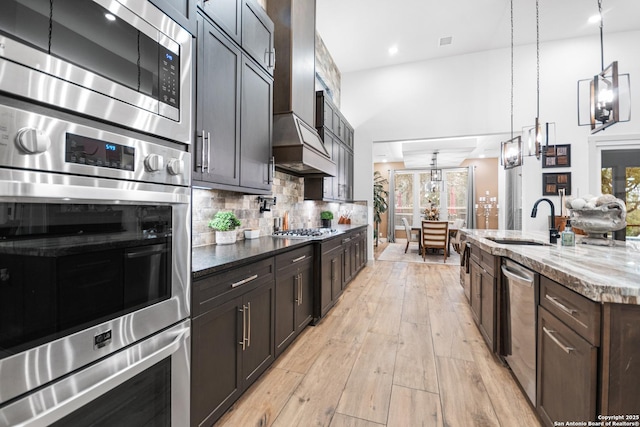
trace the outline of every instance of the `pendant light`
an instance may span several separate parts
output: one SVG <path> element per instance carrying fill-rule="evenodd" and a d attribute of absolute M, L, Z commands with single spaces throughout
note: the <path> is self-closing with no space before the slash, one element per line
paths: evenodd
<path fill-rule="evenodd" d="M 513 0 L 510 0 L 511 35 L 510 46 L 511 50 L 510 63 L 511 74 L 510 89 L 510 140 L 501 143 L 501 163 L 505 169 L 510 169 L 522 165 L 522 151 L 521 136 L 514 137 L 513 133 L 514 111 L 514 27 Z"/>
<path fill-rule="evenodd" d="M 604 64 L 603 31 L 603 25 L 602 0 L 598 0 L 598 4 L 600 39 L 600 60 L 601 72 L 596 75 L 591 79 L 578 81 L 578 89 L 579 125 L 590 125 L 592 134 L 596 133 L 620 121 L 628 121 L 631 117 L 621 120 L 620 100 L 621 96 L 620 89 L 621 77 L 627 89 L 629 86 L 629 74 L 618 75 L 618 62 L 614 61 L 605 68 Z M 589 83 L 589 120 L 587 124 L 580 121 L 580 107 L 581 83 Z M 630 105 L 630 96 L 628 103 Z"/>

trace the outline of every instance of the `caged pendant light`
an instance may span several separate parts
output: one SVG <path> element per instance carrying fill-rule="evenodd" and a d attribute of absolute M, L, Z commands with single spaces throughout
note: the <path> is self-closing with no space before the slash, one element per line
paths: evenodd
<path fill-rule="evenodd" d="M 522 162 L 522 151 L 521 136 L 514 137 L 513 133 L 514 111 L 514 37 L 513 0 L 510 0 L 511 22 L 511 41 L 510 45 L 511 49 L 510 66 L 511 64 L 510 107 L 510 140 L 501 143 L 501 154 L 500 159 L 504 169 L 510 169 L 516 167 L 521 166 Z"/>
<path fill-rule="evenodd" d="M 543 149 L 542 143 L 544 138 L 545 142 L 545 151 L 549 145 L 550 129 L 553 130 L 554 139 L 555 141 L 555 123 L 551 122 L 544 123 L 544 132 L 543 129 L 543 124 L 540 119 L 540 37 L 539 0 L 536 0 L 535 6 L 536 8 L 536 115 L 533 126 L 524 127 L 522 133 L 527 135 L 528 156 L 534 156 L 540 160 Z"/>
<path fill-rule="evenodd" d="M 592 135 L 618 122 L 630 120 L 630 95 L 628 89 L 630 85 L 629 74 L 619 75 L 618 70 L 618 62 L 614 61 L 605 68 L 604 61 L 602 0 L 598 0 L 600 40 L 600 63 L 602 71 L 590 79 L 578 81 L 578 125 L 583 126 L 590 125 Z M 582 120 L 581 107 L 586 102 L 581 102 L 581 98 L 587 98 L 584 93 L 588 93 L 589 104 L 589 116 L 588 121 Z M 624 115 L 621 109 L 622 104 L 625 108 Z M 588 92 L 584 88 L 588 85 Z"/>

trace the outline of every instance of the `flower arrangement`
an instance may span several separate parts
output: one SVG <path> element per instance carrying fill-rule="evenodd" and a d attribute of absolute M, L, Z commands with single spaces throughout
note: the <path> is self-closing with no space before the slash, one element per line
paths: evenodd
<path fill-rule="evenodd" d="M 435 221 L 439 220 L 439 208 L 436 206 L 432 204 L 431 200 L 428 200 L 424 213 L 425 219 Z"/>

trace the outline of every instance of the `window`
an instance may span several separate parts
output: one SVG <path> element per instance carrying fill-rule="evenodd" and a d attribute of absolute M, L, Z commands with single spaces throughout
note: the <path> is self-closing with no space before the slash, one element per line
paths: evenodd
<path fill-rule="evenodd" d="M 395 187 L 394 191 L 395 203 L 393 207 L 395 220 L 394 224 L 396 230 L 403 230 L 402 217 L 407 218 L 409 224 L 417 224 L 423 219 L 452 221 L 459 218 L 467 220 L 468 180 L 468 170 L 464 167 L 454 169 L 443 169 L 443 181 L 431 181 L 431 175 L 430 170 L 400 171 L 395 172 Z"/>

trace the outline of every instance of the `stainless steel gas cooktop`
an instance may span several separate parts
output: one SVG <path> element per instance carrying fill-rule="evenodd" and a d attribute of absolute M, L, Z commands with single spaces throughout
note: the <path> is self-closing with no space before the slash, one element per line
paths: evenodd
<path fill-rule="evenodd" d="M 323 239 L 328 238 L 335 235 L 341 234 L 344 232 L 335 229 L 325 228 L 301 228 L 299 229 L 283 230 L 274 232 L 272 236 L 277 237 L 299 239 L 310 239 L 319 240 Z"/>

